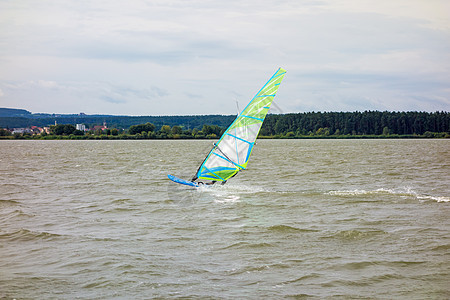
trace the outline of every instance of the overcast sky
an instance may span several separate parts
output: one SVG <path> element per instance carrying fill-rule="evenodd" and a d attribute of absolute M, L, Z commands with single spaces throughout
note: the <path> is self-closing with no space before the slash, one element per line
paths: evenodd
<path fill-rule="evenodd" d="M 280 0 L 276 1 L 254 0 L 147 0 L 116 1 L 112 0 L 40 0 L 0 0 L 0 107 L 23 108 L 32 112 L 137 115 L 234 114 L 239 106 L 241 110 L 279 67 L 285 68 L 287 73 L 277 95 L 272 112 L 345 111 L 383 110 L 396 111 L 450 111 L 450 0 Z"/>

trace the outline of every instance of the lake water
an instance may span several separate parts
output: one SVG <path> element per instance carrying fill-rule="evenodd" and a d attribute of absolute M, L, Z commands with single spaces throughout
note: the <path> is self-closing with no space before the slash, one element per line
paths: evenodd
<path fill-rule="evenodd" d="M 293 298 L 450 299 L 450 140 L 258 140 L 247 169 L 223 186 L 195 189 L 175 184 L 166 179 L 169 174 L 191 177 L 212 145 L 212 141 L 0 141 L 0 299 L 68 299 L 219 298 L 226 299 Z"/>

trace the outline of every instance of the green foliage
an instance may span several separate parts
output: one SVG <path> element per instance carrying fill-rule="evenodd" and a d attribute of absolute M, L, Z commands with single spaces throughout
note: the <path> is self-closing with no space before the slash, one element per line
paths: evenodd
<path fill-rule="evenodd" d="M 73 135 L 78 136 L 83 136 L 84 134 L 84 132 L 80 130 L 78 130 L 77 129 L 73 131 Z"/>
<path fill-rule="evenodd" d="M 172 127 L 171 133 L 174 135 L 180 135 L 182 132 L 182 128 L 180 126 L 176 125 Z"/>
<path fill-rule="evenodd" d="M 431 132 L 427 131 L 422 135 L 426 138 L 448 138 L 450 137 L 450 133 L 440 132 Z"/>
<path fill-rule="evenodd" d="M 422 112 L 392 112 L 366 111 L 364 112 L 313 112 L 293 114 L 272 115 L 268 115 L 262 127 L 261 131 L 266 135 L 285 135 L 289 132 L 294 132 L 299 136 L 306 136 L 310 131 L 314 135 L 326 136 L 332 133 L 335 135 L 396 135 L 423 135 L 426 131 L 435 132 L 450 132 L 450 113 L 446 112 L 436 112 L 432 113 Z"/>
<path fill-rule="evenodd" d="M 128 129 L 129 134 L 133 134 L 132 135 L 143 132 L 143 131 L 147 132 L 151 132 L 154 131 L 155 127 L 156 126 L 152 124 L 148 122 L 144 124 L 134 125 L 130 126 L 129 131 Z"/>
<path fill-rule="evenodd" d="M 171 130 L 170 126 L 168 125 L 164 125 L 162 126 L 160 131 L 165 134 L 167 135 L 170 134 Z"/>
<path fill-rule="evenodd" d="M 316 131 L 315 135 L 322 136 L 328 136 L 330 135 L 330 131 L 328 127 L 323 128 L 321 127 Z"/>
<path fill-rule="evenodd" d="M 75 126 L 74 126 L 70 124 L 57 124 L 59 125 L 54 125 L 50 126 L 50 132 L 55 135 L 68 135 L 73 134 L 76 129 Z"/>
<path fill-rule="evenodd" d="M 0 136 L 6 136 L 4 137 L 9 136 L 10 136 L 12 135 L 10 131 L 2 128 L 0 128 Z"/>
<path fill-rule="evenodd" d="M 291 131 L 289 132 L 287 132 L 285 136 L 287 138 L 291 138 L 295 137 L 295 133 Z"/>
<path fill-rule="evenodd" d="M 209 136 L 215 134 L 213 135 L 220 136 L 224 131 L 224 129 L 219 126 L 215 125 L 209 125 L 205 124 L 204 126 L 203 124 L 202 130 L 201 130 L 204 135 Z"/>
<path fill-rule="evenodd" d="M 13 134 L 13 137 L 16 139 L 22 139 L 25 137 L 21 134 L 16 132 L 16 133 Z"/>

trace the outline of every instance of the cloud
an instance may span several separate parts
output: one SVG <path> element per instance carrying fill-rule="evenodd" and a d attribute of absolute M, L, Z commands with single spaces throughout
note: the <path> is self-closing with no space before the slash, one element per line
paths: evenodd
<path fill-rule="evenodd" d="M 185 93 L 186 96 L 192 99 L 197 99 L 195 98 L 199 99 L 197 98 L 203 98 L 203 96 L 199 94 L 187 93 Z"/>
<path fill-rule="evenodd" d="M 17 82 L 0 82 L 0 87 L 10 96 L 6 99 L 5 106 L 12 107 L 17 107 L 16 100 L 22 98 L 27 99 L 25 103 L 27 108 L 34 112 L 42 112 L 42 98 L 52 108 L 47 111 L 55 113 L 54 107 L 67 107 L 67 108 L 56 112 L 65 113 L 71 113 L 81 111 L 92 113 L 104 113 L 99 107 L 105 106 L 100 103 L 107 103 L 116 106 L 120 106 L 129 103 L 135 103 L 141 101 L 149 101 L 155 103 L 170 94 L 164 89 L 152 86 L 144 89 L 119 86 L 117 85 L 105 82 L 59 82 L 40 80 L 35 81 Z M 124 111 L 122 114 L 131 112 Z M 108 109 L 112 109 L 109 105 Z"/>
<path fill-rule="evenodd" d="M 107 96 L 101 96 L 101 99 L 105 100 L 107 102 L 115 104 L 119 104 L 126 103 L 127 101 L 123 99 L 114 98 Z"/>
<path fill-rule="evenodd" d="M 273 1 L 267 0 L 231 1 L 149 1 L 131 0 L 125 5 L 119 1 L 45 1 L 36 6 L 33 1 L 0 1 L 0 86 L 3 91 L 2 104 L 44 110 L 61 109 L 61 113 L 81 110 L 98 113 L 175 114 L 236 113 L 235 98 L 239 100 L 241 106 L 253 96 L 279 65 L 289 70 L 277 97 L 278 106 L 285 112 L 304 110 L 360 110 L 369 109 L 448 110 L 450 66 L 450 22 L 446 13 L 450 10 L 448 1 L 422 1 L 418 0 L 378 1 L 376 7 L 370 0 Z M 38 99 L 39 105 L 32 102 L 28 98 Z"/>
<path fill-rule="evenodd" d="M 448 16 L 448 11 L 450 11 L 450 3 L 447 1 L 439 1 L 425 2 L 421 0 L 380 1 L 375 6 L 371 0 L 361 0 L 357 1 L 345 0 L 327 0 L 327 8 L 339 12 L 358 14 L 369 12 L 387 16 L 392 19 L 406 18 L 420 20 L 422 27 L 426 27 L 431 29 L 448 31 L 450 28 L 450 22 Z"/>
<path fill-rule="evenodd" d="M 151 87 L 150 89 L 150 93 L 155 96 L 160 97 L 168 96 L 169 94 L 166 90 L 156 87 Z"/>

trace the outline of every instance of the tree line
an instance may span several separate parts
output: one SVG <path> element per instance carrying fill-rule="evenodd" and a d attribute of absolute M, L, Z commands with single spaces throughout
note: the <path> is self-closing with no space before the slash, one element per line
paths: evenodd
<path fill-rule="evenodd" d="M 0 116 L 0 128 L 22 128 L 34 126 L 42 127 L 47 126 L 50 124 L 55 124 L 55 120 L 59 124 L 85 124 L 88 128 L 105 123 L 112 128 L 120 128 L 127 129 L 133 125 L 149 123 L 154 124 L 158 129 L 165 125 L 173 126 L 177 125 L 187 129 L 201 129 L 204 124 L 217 125 L 223 127 L 227 127 L 233 120 L 237 116 L 229 115 L 198 115 L 176 116 L 98 116 L 86 115 L 84 116 L 74 115 L 72 116 L 49 117 L 43 118 L 15 117 L 4 117 Z"/>
<path fill-rule="evenodd" d="M 338 138 L 361 137 L 450 137 L 450 114 L 446 112 L 394 112 L 367 111 L 363 112 L 313 112 L 272 115 L 268 115 L 261 129 L 259 137 L 275 138 L 334 137 Z M 219 138 L 236 116 L 216 116 L 209 119 L 204 116 L 174 116 L 171 124 L 155 124 L 149 122 L 131 125 L 126 129 L 119 127 L 85 132 L 78 130 L 71 124 L 50 125 L 50 134 L 43 134 L 38 138 L 46 138 L 101 139 L 162 139 L 173 138 L 188 139 Z M 0 129 L 0 136 L 11 136 L 9 131 Z M 200 120 L 206 123 L 195 127 L 190 126 Z M 16 139 L 25 136 L 15 135 Z M 179 122 L 174 124 L 174 119 Z"/>
<path fill-rule="evenodd" d="M 50 125 L 48 133 L 44 131 L 39 134 L 32 134 L 28 132 L 20 133 L 12 133 L 8 130 L 0 128 L 0 138 L 7 139 L 91 139 L 216 139 L 222 135 L 226 128 L 216 125 L 209 125 L 205 124 L 200 130 L 196 128 L 192 129 L 187 129 L 177 125 L 172 126 L 164 125 L 157 129 L 155 125 L 148 122 L 144 124 L 132 125 L 128 130 L 113 128 L 89 130 L 85 132 L 77 129 L 73 124 L 66 124 Z"/>
<path fill-rule="evenodd" d="M 262 127 L 260 134 L 264 136 L 284 135 L 297 136 L 312 136 L 316 135 L 320 136 L 337 135 L 335 136 L 350 135 L 423 135 L 427 132 L 440 133 L 450 133 L 450 114 L 447 112 L 394 112 L 366 111 L 364 112 L 312 112 L 291 114 L 273 115 L 268 115 Z"/>

